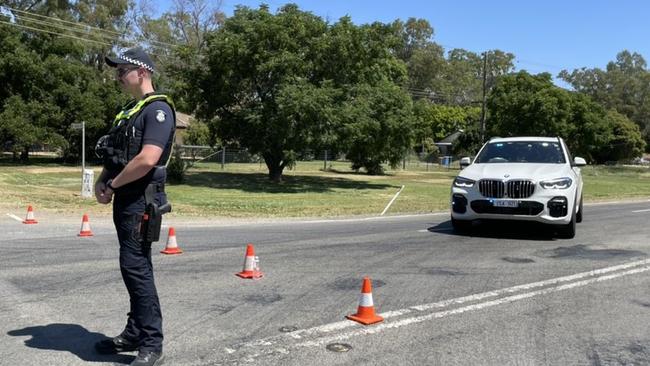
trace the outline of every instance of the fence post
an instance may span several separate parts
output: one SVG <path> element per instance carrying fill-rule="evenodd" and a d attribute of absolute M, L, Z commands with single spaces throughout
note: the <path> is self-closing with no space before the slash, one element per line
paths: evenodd
<path fill-rule="evenodd" d="M 226 149 L 225 144 L 222 149 L 222 156 L 221 169 L 224 170 L 226 158 Z"/>

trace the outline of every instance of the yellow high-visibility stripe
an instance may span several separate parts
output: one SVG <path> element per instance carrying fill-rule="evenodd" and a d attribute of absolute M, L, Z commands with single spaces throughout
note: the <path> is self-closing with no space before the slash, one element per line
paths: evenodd
<path fill-rule="evenodd" d="M 171 98 L 166 95 L 153 95 L 139 101 L 134 107 L 126 111 L 122 111 L 116 116 L 114 121 L 114 125 L 117 125 L 120 120 L 126 120 L 130 119 L 133 115 L 137 114 L 144 106 L 153 101 L 158 100 L 164 100 L 169 103 L 172 108 L 175 109 L 174 104 Z"/>

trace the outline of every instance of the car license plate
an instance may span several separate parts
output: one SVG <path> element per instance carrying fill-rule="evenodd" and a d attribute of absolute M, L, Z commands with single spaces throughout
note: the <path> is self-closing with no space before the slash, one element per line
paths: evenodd
<path fill-rule="evenodd" d="M 493 200 L 493 205 L 496 207 L 505 207 L 514 208 L 518 207 L 518 204 L 519 202 L 515 200 Z"/>

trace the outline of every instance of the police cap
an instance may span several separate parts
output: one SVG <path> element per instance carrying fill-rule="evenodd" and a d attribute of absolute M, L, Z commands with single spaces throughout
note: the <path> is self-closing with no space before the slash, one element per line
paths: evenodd
<path fill-rule="evenodd" d="M 106 56 L 104 61 L 111 67 L 116 67 L 120 65 L 127 65 L 127 64 L 139 66 L 144 68 L 153 73 L 154 71 L 154 66 L 153 62 L 149 56 L 145 53 L 143 49 L 139 47 L 135 47 L 127 50 L 118 56 L 114 57 Z"/>

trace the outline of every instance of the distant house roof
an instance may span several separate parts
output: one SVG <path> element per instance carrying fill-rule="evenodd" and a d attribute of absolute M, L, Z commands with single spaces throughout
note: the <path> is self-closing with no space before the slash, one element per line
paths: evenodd
<path fill-rule="evenodd" d="M 176 127 L 180 129 L 187 129 L 192 122 L 195 118 L 193 116 L 180 112 L 176 111 Z"/>
<path fill-rule="evenodd" d="M 459 130 L 447 136 L 439 142 L 435 142 L 434 144 L 438 146 L 451 146 L 453 142 L 455 142 L 464 132 L 463 130 Z"/>

